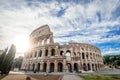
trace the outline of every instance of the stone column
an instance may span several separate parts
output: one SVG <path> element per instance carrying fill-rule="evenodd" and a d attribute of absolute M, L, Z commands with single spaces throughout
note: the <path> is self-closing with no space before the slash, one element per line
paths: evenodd
<path fill-rule="evenodd" d="M 45 49 L 42 49 L 42 58 L 46 57 L 45 56 Z"/>
<path fill-rule="evenodd" d="M 78 71 L 80 71 L 80 62 L 76 63 L 78 64 Z"/>
<path fill-rule="evenodd" d="M 63 63 L 63 72 L 66 72 L 67 68 L 66 61 L 64 58 Z"/>
<path fill-rule="evenodd" d="M 51 48 L 48 48 L 48 56 L 51 56 Z"/>
<path fill-rule="evenodd" d="M 47 44 L 47 38 L 45 38 L 44 41 L 44 45 Z"/>
<path fill-rule="evenodd" d="M 58 46 L 56 46 L 55 51 L 55 56 L 58 56 L 59 55 L 58 52 L 59 54 L 58 50 Z"/>
<path fill-rule="evenodd" d="M 74 63 L 71 63 L 72 71 L 73 73 L 74 71 Z"/>
<path fill-rule="evenodd" d="M 34 70 L 37 70 L 37 63 L 35 63 L 35 67 Z"/>
<path fill-rule="evenodd" d="M 50 72 L 50 63 L 48 59 L 47 64 L 47 72 Z"/>
<path fill-rule="evenodd" d="M 43 72 L 43 62 L 39 63 L 41 64 L 40 68 L 40 72 Z"/>
<path fill-rule="evenodd" d="M 57 71 L 58 67 L 57 63 L 58 63 L 56 59 L 54 63 L 55 64 L 54 68 L 54 72 L 59 72 Z"/>
<path fill-rule="evenodd" d="M 91 71 L 93 71 L 92 64 L 93 63 L 90 63 L 90 67 Z"/>

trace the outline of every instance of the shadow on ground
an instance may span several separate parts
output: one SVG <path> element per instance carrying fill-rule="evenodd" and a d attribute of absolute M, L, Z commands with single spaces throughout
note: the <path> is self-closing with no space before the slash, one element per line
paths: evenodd
<path fill-rule="evenodd" d="M 63 76 L 61 75 L 30 75 L 30 77 L 31 77 L 38 80 L 40 79 L 41 80 L 62 80 Z"/>
<path fill-rule="evenodd" d="M 0 80 L 7 76 L 8 75 L 0 75 Z"/>

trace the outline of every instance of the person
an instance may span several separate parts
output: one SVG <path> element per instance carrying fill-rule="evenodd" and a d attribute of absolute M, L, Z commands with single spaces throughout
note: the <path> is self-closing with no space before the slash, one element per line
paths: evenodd
<path fill-rule="evenodd" d="M 26 80 L 30 80 L 32 79 L 28 76 L 27 75 Z"/>

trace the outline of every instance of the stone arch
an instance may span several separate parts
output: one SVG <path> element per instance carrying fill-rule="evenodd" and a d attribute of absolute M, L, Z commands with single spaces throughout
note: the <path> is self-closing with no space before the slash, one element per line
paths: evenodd
<path fill-rule="evenodd" d="M 30 69 L 30 64 L 28 64 L 28 72 Z"/>
<path fill-rule="evenodd" d="M 45 52 L 45 56 L 48 56 L 48 49 L 46 49 Z"/>
<path fill-rule="evenodd" d="M 92 64 L 92 68 L 94 72 L 95 71 L 94 66 L 94 64 Z"/>
<path fill-rule="evenodd" d="M 40 50 L 39 55 L 40 58 L 42 55 L 42 50 Z"/>
<path fill-rule="evenodd" d="M 52 49 L 51 52 L 51 56 L 55 56 L 55 49 Z"/>
<path fill-rule="evenodd" d="M 64 55 L 64 51 L 60 51 L 60 56 Z"/>
<path fill-rule="evenodd" d="M 76 63 L 74 63 L 74 71 L 77 72 L 78 72 L 78 64 Z"/>
<path fill-rule="evenodd" d="M 88 59 L 89 58 L 88 51 L 86 54 L 86 58 Z"/>
<path fill-rule="evenodd" d="M 33 62 L 32 67 L 32 71 L 36 70 L 35 69 L 35 64 Z"/>
<path fill-rule="evenodd" d="M 72 72 L 72 67 L 71 63 L 67 63 L 67 67 L 69 72 Z"/>
<path fill-rule="evenodd" d="M 85 55 L 86 54 L 82 53 L 82 59 L 85 59 Z"/>
<path fill-rule="evenodd" d="M 35 57 L 37 57 L 37 51 L 35 51 L 34 56 Z"/>
<path fill-rule="evenodd" d="M 37 66 L 37 71 L 40 71 L 40 63 L 38 63 Z"/>
<path fill-rule="evenodd" d="M 95 64 L 95 70 L 99 69 L 97 68 L 97 64 Z"/>
<path fill-rule="evenodd" d="M 65 54 L 67 62 L 68 61 L 72 60 L 71 59 L 71 54 L 70 50 L 67 50 Z"/>
<path fill-rule="evenodd" d="M 63 65 L 60 61 L 58 64 L 58 72 L 63 72 Z"/>
<path fill-rule="evenodd" d="M 44 63 L 43 66 L 43 72 L 46 72 L 47 70 L 47 63 Z"/>
<path fill-rule="evenodd" d="M 90 64 L 89 63 L 87 64 L 88 70 L 91 70 Z"/>
<path fill-rule="evenodd" d="M 90 59 L 92 59 L 92 53 L 90 53 Z"/>
<path fill-rule="evenodd" d="M 87 67 L 85 63 L 83 63 L 83 70 L 86 71 L 87 69 Z"/>
<path fill-rule="evenodd" d="M 50 63 L 50 72 L 54 72 L 54 63 Z"/>
<path fill-rule="evenodd" d="M 71 51 L 69 50 L 67 50 L 65 56 L 71 56 Z"/>

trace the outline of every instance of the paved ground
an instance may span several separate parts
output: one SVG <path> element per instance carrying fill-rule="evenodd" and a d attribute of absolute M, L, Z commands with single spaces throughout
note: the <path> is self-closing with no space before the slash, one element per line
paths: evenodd
<path fill-rule="evenodd" d="M 27 75 L 8 75 L 3 78 L 0 80 L 26 80 Z M 35 80 L 37 79 L 31 78 L 31 80 Z"/>
<path fill-rule="evenodd" d="M 77 75 L 64 75 L 62 80 L 84 80 L 81 78 Z"/>
<path fill-rule="evenodd" d="M 35 73 L 31 72 L 24 73 L 26 72 L 15 72 L 11 71 L 9 75 L 6 76 L 1 79 L 0 79 L 1 80 L 26 80 L 26 76 L 27 78 L 28 74 L 31 78 L 31 80 L 58 80 L 56 79 L 60 77 L 61 78 L 63 79 L 61 80 L 84 80 L 78 76 L 81 74 L 85 74 L 83 73 L 92 74 L 120 74 L 120 69 L 116 69 L 114 70 L 107 70 L 92 72 L 91 71 L 80 73 L 65 73 L 67 72 L 61 73 L 43 73 L 39 72 Z M 49 77 L 51 76 L 57 76 L 55 77 Z M 41 77 L 39 76 L 44 75 Z M 1 78 L 1 75 L 0 77 Z"/>
<path fill-rule="evenodd" d="M 64 77 L 61 75 L 30 75 L 28 76 L 30 79 L 29 80 L 60 80 Z M 10 75 L 12 74 L 8 75 L 1 79 L 0 80 L 28 80 L 25 78 L 27 78 L 27 75 L 23 74 L 15 75 L 16 74 L 12 75 Z"/>

